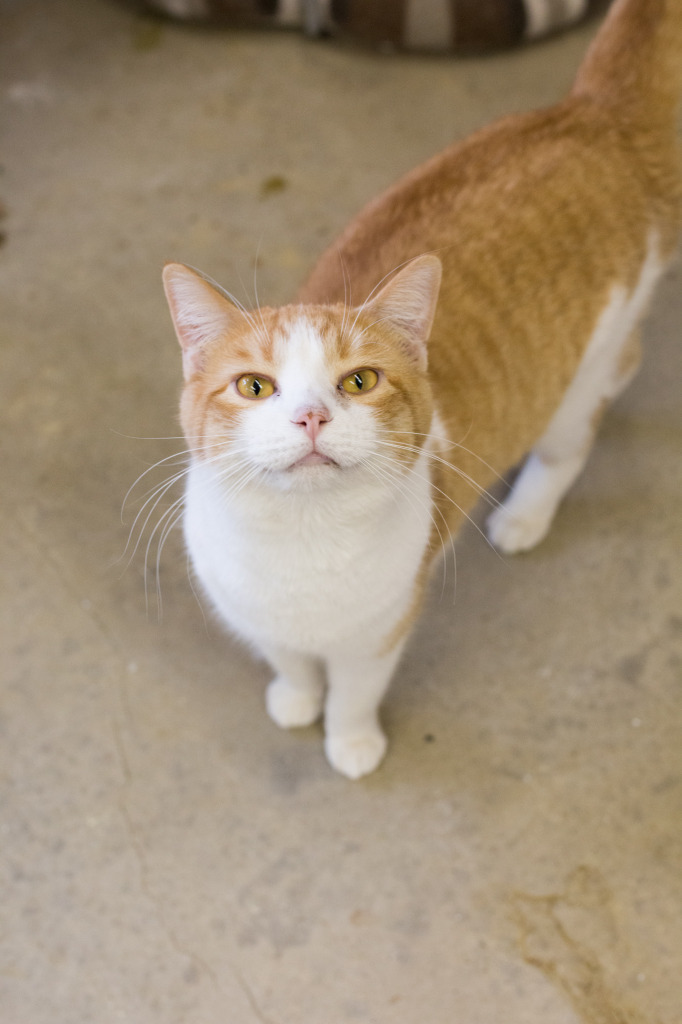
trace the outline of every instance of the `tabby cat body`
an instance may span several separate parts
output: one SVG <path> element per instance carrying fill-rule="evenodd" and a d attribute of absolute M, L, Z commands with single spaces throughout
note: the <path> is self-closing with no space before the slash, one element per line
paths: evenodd
<path fill-rule="evenodd" d="M 601 412 L 631 378 L 640 359 L 637 328 L 658 279 L 674 254 L 680 227 L 682 193 L 676 119 L 682 82 L 682 3 L 678 0 L 617 0 L 583 64 L 569 98 L 547 111 L 505 119 L 429 161 L 368 206 L 321 258 L 292 306 L 247 312 L 199 274 L 179 264 L 167 264 L 163 279 L 184 358 L 183 427 L 194 453 L 186 494 L 185 535 L 196 572 L 220 617 L 267 658 L 277 674 L 267 691 L 268 713 L 283 727 L 310 724 L 324 711 L 327 756 L 333 766 L 353 779 L 376 768 L 386 749 L 377 711 L 420 605 L 430 566 L 495 476 L 531 452 L 508 498 L 489 518 L 489 537 L 505 553 L 528 549 L 544 537 L 559 502 L 585 464 Z"/>

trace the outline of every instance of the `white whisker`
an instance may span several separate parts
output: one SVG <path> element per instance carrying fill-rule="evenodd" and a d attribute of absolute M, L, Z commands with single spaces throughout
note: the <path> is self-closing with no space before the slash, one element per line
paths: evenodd
<path fill-rule="evenodd" d="M 199 595 L 195 586 L 193 568 L 190 554 L 187 550 L 186 557 L 186 573 L 190 588 L 201 613 L 204 624 L 205 631 L 207 636 L 209 635 L 209 629 L 203 603 Z"/>
<path fill-rule="evenodd" d="M 398 434 L 408 434 L 414 437 L 422 437 L 428 440 L 431 440 L 438 444 L 451 448 L 457 448 L 476 460 L 485 468 L 501 483 L 508 485 L 508 481 L 486 461 L 474 451 L 464 446 L 463 442 L 456 441 L 443 438 L 441 436 L 428 433 L 421 433 L 408 430 L 384 430 L 383 433 Z M 465 435 L 465 440 L 471 429 L 471 425 Z"/>
<path fill-rule="evenodd" d="M 197 438 L 148 438 L 152 440 L 186 440 L 188 446 L 156 461 L 139 475 L 126 493 L 121 506 L 121 519 L 123 523 L 126 509 L 131 503 L 137 489 L 155 471 L 174 470 L 159 483 L 149 488 L 140 496 L 135 496 L 134 501 L 141 504 L 134 517 L 124 549 L 117 562 L 125 561 L 124 572 L 128 569 L 144 542 L 145 604 L 149 615 L 149 597 L 148 584 L 154 544 L 156 548 L 154 559 L 156 582 L 156 601 L 159 620 L 162 616 L 162 601 L 160 577 L 161 558 L 166 541 L 183 516 L 185 500 L 184 492 L 160 512 L 160 505 L 173 489 L 186 479 L 195 459 L 200 459 L 206 465 L 217 467 L 216 486 L 224 486 L 227 481 L 234 480 L 232 487 L 241 483 L 245 475 L 244 470 L 250 465 L 241 458 L 248 448 L 244 443 L 235 443 L 234 432 L 226 432 L 207 442 Z"/>
<path fill-rule="evenodd" d="M 427 449 L 401 442 L 380 441 L 377 443 L 403 451 L 414 453 L 424 452 L 424 454 L 434 462 L 452 471 L 461 479 L 468 483 L 477 494 L 484 500 L 493 507 L 499 507 L 500 503 L 484 486 L 480 484 L 470 475 L 460 468 Z"/>
<path fill-rule="evenodd" d="M 136 516 L 130 530 L 127 544 L 120 558 L 125 558 L 137 530 L 137 537 L 125 567 L 126 570 L 130 565 L 138 550 L 148 525 L 160 502 L 174 485 L 186 475 L 188 468 L 172 476 L 153 491 Z M 149 510 L 140 527 L 138 525 L 149 505 Z"/>
<path fill-rule="evenodd" d="M 368 459 L 363 460 L 365 465 L 377 473 L 386 481 L 397 484 L 404 495 L 416 498 L 422 509 L 428 512 L 429 518 L 438 536 L 441 550 L 445 552 L 446 544 L 443 535 L 433 513 L 435 511 L 439 514 L 444 526 L 454 558 L 455 572 L 455 591 L 456 589 L 456 556 L 454 540 L 448 528 L 447 522 L 440 508 L 434 502 L 429 509 L 423 500 L 415 494 L 415 490 L 407 486 L 408 477 L 403 467 L 396 459 L 375 452 L 373 457 L 384 460 L 388 465 L 379 467 Z M 444 558 L 442 561 L 443 573 L 441 592 L 441 598 L 445 589 L 447 573 L 447 564 Z"/>
<path fill-rule="evenodd" d="M 378 443 L 393 448 L 419 454 L 423 453 L 426 456 L 444 464 L 473 487 L 479 495 L 485 496 L 495 504 L 499 504 L 485 489 L 480 487 L 474 480 L 454 466 L 441 459 L 433 453 L 421 448 L 393 442 L 378 441 Z M 448 502 L 469 522 L 483 538 L 488 546 L 499 555 L 497 551 L 484 532 L 470 515 L 449 495 L 431 480 L 432 489 Z M 377 457 L 382 458 L 380 454 L 376 453 Z M 390 455 L 382 457 L 390 459 Z"/>

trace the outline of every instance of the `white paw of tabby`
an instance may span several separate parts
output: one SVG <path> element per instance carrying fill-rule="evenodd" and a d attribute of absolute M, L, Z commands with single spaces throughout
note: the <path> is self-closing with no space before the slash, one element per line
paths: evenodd
<path fill-rule="evenodd" d="M 315 722 L 320 716 L 323 708 L 323 698 L 322 689 L 296 688 L 286 678 L 278 676 L 269 685 L 266 692 L 266 707 L 269 715 L 276 724 L 283 728 L 292 728 L 308 726 Z"/>
<path fill-rule="evenodd" d="M 513 554 L 532 549 L 545 537 L 551 525 L 552 517 L 538 511 L 522 516 L 511 512 L 504 506 L 500 506 L 490 516 L 487 521 L 487 533 L 489 538 L 498 550 L 506 554 Z"/>
<path fill-rule="evenodd" d="M 332 767 L 349 778 L 355 780 L 375 770 L 383 759 L 387 748 L 387 739 L 380 729 L 376 728 L 347 736 L 328 736 L 325 741 L 325 750 L 327 758 Z"/>

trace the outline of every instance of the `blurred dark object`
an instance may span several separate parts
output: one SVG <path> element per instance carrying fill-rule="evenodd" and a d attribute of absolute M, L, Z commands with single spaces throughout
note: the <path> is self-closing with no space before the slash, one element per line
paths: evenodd
<path fill-rule="evenodd" d="M 188 22 L 247 28 L 295 28 L 312 37 L 333 36 L 385 50 L 389 49 L 440 52 L 471 52 L 501 49 L 546 36 L 576 24 L 606 5 L 604 0 L 145 0 L 146 6 L 166 16 Z"/>

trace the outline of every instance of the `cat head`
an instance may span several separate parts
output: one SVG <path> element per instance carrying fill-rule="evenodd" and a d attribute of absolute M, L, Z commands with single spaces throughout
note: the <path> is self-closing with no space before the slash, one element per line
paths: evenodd
<path fill-rule="evenodd" d="M 286 488 L 301 486 L 332 486 L 350 472 L 388 473 L 389 464 L 410 464 L 429 431 L 433 404 L 426 372 L 426 345 L 433 321 L 442 269 L 436 256 L 423 256 L 411 262 L 362 307 L 295 305 L 246 311 L 200 274 L 182 264 L 170 263 L 164 269 L 164 285 L 175 329 L 182 349 L 185 383 L 181 405 L 182 428 L 198 459 L 231 460 L 242 467 L 245 477 Z"/>

